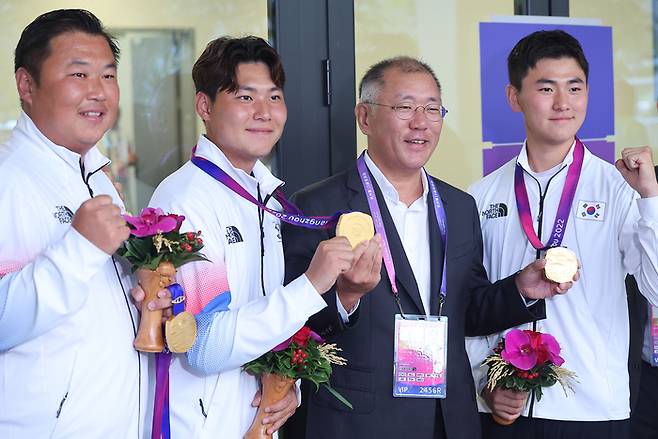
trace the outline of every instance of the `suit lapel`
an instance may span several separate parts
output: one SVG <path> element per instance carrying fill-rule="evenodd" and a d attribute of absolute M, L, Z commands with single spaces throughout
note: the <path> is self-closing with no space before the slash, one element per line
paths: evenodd
<path fill-rule="evenodd" d="M 396 282 L 399 293 L 408 295 L 416 306 L 417 310 L 403 310 L 407 313 L 425 313 L 416 281 L 396 228 L 391 217 L 382 194 L 375 180 L 371 176 L 378 203 L 382 216 L 390 250 L 392 255 L 396 274 Z M 352 189 L 352 195 L 348 202 L 350 209 L 366 212 L 370 212 L 366 196 L 357 171 L 356 166 L 348 176 L 347 183 L 349 188 Z M 382 266 L 381 279 L 388 284 L 388 276 L 384 266 Z"/>

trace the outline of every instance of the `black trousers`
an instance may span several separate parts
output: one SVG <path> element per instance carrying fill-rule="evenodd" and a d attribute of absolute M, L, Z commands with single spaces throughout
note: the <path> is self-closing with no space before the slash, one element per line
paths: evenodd
<path fill-rule="evenodd" d="M 631 439 L 658 439 L 658 368 L 654 368 L 643 360 L 637 401 L 635 407 L 631 412 Z"/>
<path fill-rule="evenodd" d="M 596 422 L 564 421 L 535 418 L 520 417 L 512 424 L 508 426 L 502 426 L 496 423 L 488 413 L 481 413 L 481 419 L 483 435 L 483 439 L 612 439 L 637 439 L 629 434 L 630 426 L 630 420 Z"/>

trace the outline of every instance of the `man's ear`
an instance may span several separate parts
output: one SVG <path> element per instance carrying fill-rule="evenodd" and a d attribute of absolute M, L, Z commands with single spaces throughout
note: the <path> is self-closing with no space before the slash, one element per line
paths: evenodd
<path fill-rule="evenodd" d="M 20 100 L 22 104 L 31 105 L 32 101 L 33 93 L 37 86 L 37 85 L 32 76 L 24 67 L 20 67 L 15 74 L 16 85 Z"/>
<path fill-rule="evenodd" d="M 368 135 L 370 131 L 369 128 L 369 120 L 372 114 L 371 112 L 372 110 L 367 104 L 363 103 L 357 103 L 354 110 L 357 123 L 361 131 L 364 135 Z"/>
<path fill-rule="evenodd" d="M 201 118 L 205 123 L 209 120 L 211 116 L 212 107 L 213 103 L 209 96 L 202 92 L 198 92 L 195 97 L 195 108 L 196 112 Z"/>
<path fill-rule="evenodd" d="M 505 90 L 507 99 L 509 104 L 511 108 L 514 112 L 522 112 L 523 110 L 519 104 L 518 97 L 520 91 L 514 86 L 508 83 Z"/>

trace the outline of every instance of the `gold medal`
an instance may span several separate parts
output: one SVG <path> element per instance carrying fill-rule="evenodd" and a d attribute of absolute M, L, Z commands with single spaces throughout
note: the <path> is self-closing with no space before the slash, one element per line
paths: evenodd
<path fill-rule="evenodd" d="M 362 242 L 372 239 L 374 235 L 374 227 L 372 219 L 370 215 L 360 212 L 351 212 L 340 216 L 336 229 L 336 236 L 345 236 L 350 242 L 353 249 Z"/>
<path fill-rule="evenodd" d="M 545 257 L 546 263 L 544 270 L 545 272 L 546 278 L 554 282 L 561 283 L 571 282 L 578 271 L 578 262 L 576 254 L 572 251 L 565 247 L 553 247 L 546 251 Z"/>
<path fill-rule="evenodd" d="M 191 312 L 183 311 L 172 318 L 165 323 L 165 335 L 168 348 L 172 353 L 185 353 L 191 348 L 195 341 L 197 333 L 197 328 L 196 321 Z"/>

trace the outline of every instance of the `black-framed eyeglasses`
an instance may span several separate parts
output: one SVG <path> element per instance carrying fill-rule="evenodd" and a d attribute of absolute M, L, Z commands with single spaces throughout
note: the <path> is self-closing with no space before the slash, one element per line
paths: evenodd
<path fill-rule="evenodd" d="M 408 120 L 413 117 L 418 109 L 422 109 L 425 116 L 429 121 L 436 122 L 442 121 L 446 117 L 448 110 L 443 105 L 430 103 L 424 106 L 415 106 L 410 103 L 402 103 L 395 105 L 390 105 L 373 102 L 365 102 L 363 103 L 386 107 L 392 109 L 400 120 Z"/>

